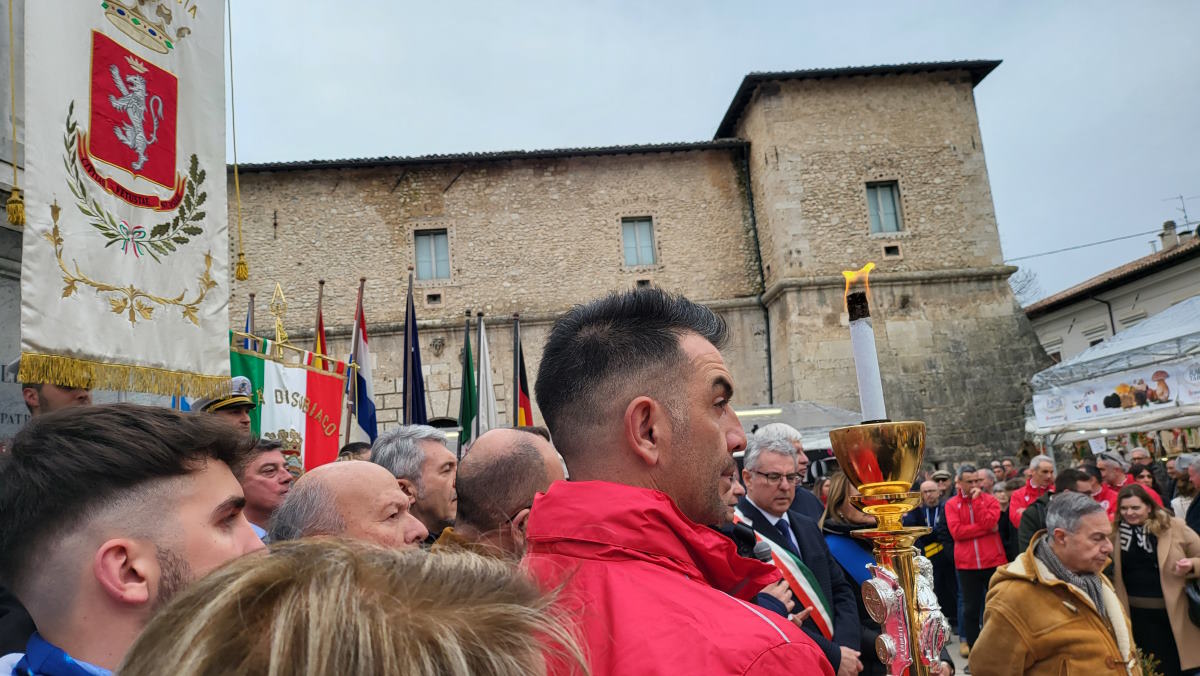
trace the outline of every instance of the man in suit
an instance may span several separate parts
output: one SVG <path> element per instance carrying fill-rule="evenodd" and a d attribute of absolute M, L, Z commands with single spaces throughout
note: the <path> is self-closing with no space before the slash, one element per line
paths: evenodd
<path fill-rule="evenodd" d="M 944 507 L 945 501 L 942 497 L 941 490 L 935 481 L 929 480 L 921 483 L 920 489 L 922 505 L 904 515 L 904 526 L 918 526 L 931 528 L 932 532 L 917 539 L 915 544 L 920 552 L 930 559 L 934 574 L 934 590 L 943 612 L 952 623 L 956 625 L 957 589 L 953 549 L 953 540 L 946 525 Z"/>
<path fill-rule="evenodd" d="M 745 452 L 742 475 L 747 494 L 739 500 L 738 511 L 758 533 L 797 556 L 812 573 L 819 585 L 819 590 L 829 602 L 833 623 L 832 643 L 836 644 L 841 658 L 833 665 L 839 676 L 855 675 L 863 668 L 859 656 L 860 624 L 854 590 L 829 551 L 816 521 L 791 509 L 800 478 L 796 450 L 789 441 L 781 439 L 761 441 L 756 436 Z M 811 617 L 805 624 L 813 623 Z"/>
<path fill-rule="evenodd" d="M 799 480 L 794 486 L 794 494 L 790 509 L 810 518 L 815 521 L 819 521 L 824 511 L 824 506 L 820 499 L 805 487 L 810 461 L 804 452 L 800 432 L 786 423 L 770 423 L 755 431 L 754 441 L 759 443 L 774 442 L 782 442 L 791 446 L 796 452 L 797 469 L 794 471 L 800 476 Z"/>

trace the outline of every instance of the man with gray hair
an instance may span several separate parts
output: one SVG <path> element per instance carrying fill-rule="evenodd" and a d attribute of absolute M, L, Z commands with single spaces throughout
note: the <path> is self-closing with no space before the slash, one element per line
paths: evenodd
<path fill-rule="evenodd" d="M 816 521 L 820 519 L 824 510 L 824 506 L 819 499 L 804 487 L 810 462 L 803 449 L 801 433 L 787 423 L 770 423 L 755 431 L 752 440 L 748 440 L 748 446 L 752 443 L 781 442 L 789 444 L 796 452 L 797 472 L 800 476 L 800 480 L 795 487 L 793 501 L 790 508 Z"/>
<path fill-rule="evenodd" d="M 414 500 L 411 510 L 413 515 L 424 524 L 429 534 L 424 544 L 431 546 L 445 527 L 452 525 L 456 516 L 457 504 L 456 477 L 458 461 L 446 445 L 444 432 L 428 425 L 407 425 L 380 434 L 372 446 L 371 462 L 386 468 L 397 481 L 402 490 Z"/>
<path fill-rule="evenodd" d="M 1052 499 L 1046 517 L 1046 530 L 1037 534 L 1027 550 L 1011 563 L 998 569 L 988 590 L 984 627 L 970 655 L 970 672 L 976 675 L 1035 673 L 1111 673 L 1114 669 L 1131 675 L 1138 672 L 1129 620 L 1111 584 L 1101 573 L 1113 552 L 1112 526 L 1103 507 L 1086 495 L 1070 492 Z"/>
<path fill-rule="evenodd" d="M 1113 496 L 1108 511 L 1111 519 L 1115 514 L 1117 501 L 1115 497 L 1122 487 L 1128 484 L 1134 483 L 1133 477 L 1128 474 L 1130 463 L 1118 453 L 1110 451 L 1099 454 L 1096 461 L 1097 466 L 1101 473 L 1104 485 L 1111 489 Z M 1156 490 L 1148 486 L 1144 486 L 1145 490 L 1156 503 L 1161 507 L 1165 506 L 1162 498 Z"/>
<path fill-rule="evenodd" d="M 839 676 L 855 675 L 864 667 L 859 659 L 860 629 L 856 595 L 840 566 L 836 564 L 816 521 L 790 508 L 793 503 L 793 492 L 801 492 L 796 449 L 787 438 L 759 440 L 757 433 L 745 452 L 742 474 L 747 493 L 738 500 L 736 519 L 751 527 L 764 538 L 793 554 L 797 565 L 817 584 L 817 588 L 829 610 L 832 628 L 831 635 L 823 635 L 813 619 L 806 619 L 802 627 L 824 652 Z M 800 605 L 807 605 L 798 590 L 792 589 Z"/>
<path fill-rule="evenodd" d="M 1053 458 L 1047 455 L 1037 455 L 1031 459 L 1029 467 L 1033 474 L 1025 485 L 1011 493 L 1009 505 L 1009 520 L 1015 528 L 1020 528 L 1021 514 L 1040 497 L 1050 491 L 1053 485 L 1055 476 L 1055 464 Z"/>
<path fill-rule="evenodd" d="M 399 549 L 417 546 L 427 535 L 427 529 L 410 512 L 411 498 L 403 492 L 394 477 L 384 468 L 366 461 L 346 461 L 322 465 L 308 472 L 297 481 L 272 518 L 269 532 L 270 542 L 277 542 L 313 536 L 333 536 L 366 541 L 386 547 Z"/>

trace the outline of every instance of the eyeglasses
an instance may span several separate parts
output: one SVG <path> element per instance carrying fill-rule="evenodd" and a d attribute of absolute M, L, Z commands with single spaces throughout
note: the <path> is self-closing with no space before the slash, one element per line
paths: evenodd
<path fill-rule="evenodd" d="M 781 480 L 786 479 L 788 483 L 795 484 L 801 480 L 801 474 L 797 473 L 792 473 L 782 474 L 777 472 L 765 473 L 755 470 L 754 473 L 763 477 L 771 483 L 779 483 Z"/>

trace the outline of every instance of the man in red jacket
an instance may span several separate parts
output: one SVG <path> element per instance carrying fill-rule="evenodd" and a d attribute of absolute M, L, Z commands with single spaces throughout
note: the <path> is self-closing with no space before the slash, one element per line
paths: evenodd
<path fill-rule="evenodd" d="M 1013 492 L 1010 497 L 1009 510 L 1009 518 L 1014 527 L 1019 528 L 1022 513 L 1035 501 L 1051 489 L 1055 476 L 1055 468 L 1053 458 L 1046 455 L 1039 455 L 1032 458 L 1029 466 L 1034 475 L 1027 481 L 1025 485 Z"/>
<path fill-rule="evenodd" d="M 593 675 L 599 676 L 635 674 L 834 674 L 829 662 L 813 641 L 787 619 L 746 603 L 765 586 L 781 578 L 773 566 L 737 556 L 734 542 L 702 524 L 722 522 L 726 509 L 720 491 L 720 476 L 730 454 L 745 447 L 745 435 L 730 403 L 735 385 L 718 349 L 726 339 L 725 322 L 708 308 L 655 288 L 640 288 L 575 307 L 556 322 L 546 342 L 535 386 L 537 402 L 569 471 L 570 482 L 557 482 L 535 499 L 528 523 L 525 565 L 544 586 L 560 589 L 561 609 L 577 622 Z M 564 665 L 554 665 L 553 673 L 568 673 Z"/>
<path fill-rule="evenodd" d="M 998 565 L 1008 563 L 998 531 L 1001 510 L 999 502 L 991 495 L 983 491 L 978 471 L 973 465 L 961 465 L 957 471 L 958 493 L 945 504 L 945 516 L 948 529 L 955 544 L 955 564 L 963 607 L 963 636 L 969 649 L 979 635 L 988 584 Z"/>

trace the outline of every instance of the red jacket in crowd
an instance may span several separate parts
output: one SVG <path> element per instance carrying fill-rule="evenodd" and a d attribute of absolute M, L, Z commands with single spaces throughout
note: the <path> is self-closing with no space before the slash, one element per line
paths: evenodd
<path fill-rule="evenodd" d="M 1009 517 L 1013 526 L 1019 528 L 1021 515 L 1025 509 L 1044 494 L 1049 491 L 1050 486 L 1042 487 L 1035 486 L 1031 481 L 1027 481 L 1025 485 L 1013 492 L 1010 497 L 1009 512 Z"/>
<path fill-rule="evenodd" d="M 1136 483 L 1131 474 L 1126 474 L 1123 483 L 1119 486 L 1112 486 L 1104 482 L 1099 492 L 1093 495 L 1094 499 L 1101 504 L 1106 507 L 1110 521 L 1114 519 L 1119 506 L 1117 498 L 1119 490 L 1126 485 Z M 1152 488 L 1144 485 L 1143 487 L 1149 495 L 1160 507 L 1164 507 L 1163 501 L 1160 495 Z"/>
<path fill-rule="evenodd" d="M 991 568 L 1007 563 L 1003 542 L 998 533 L 999 520 L 1001 516 L 1001 508 L 998 500 L 988 493 L 982 492 L 974 499 L 966 498 L 961 494 L 957 494 L 946 503 L 945 510 L 946 525 L 955 543 L 955 568 L 962 570 L 979 570 Z"/>
<path fill-rule="evenodd" d="M 834 675 L 832 667 L 815 643 L 787 619 L 747 602 L 766 585 L 781 578 L 775 567 L 737 555 L 734 543 L 714 530 L 689 521 L 663 492 L 606 482 L 555 482 L 546 493 L 535 498 L 527 529 L 528 548 L 524 563 L 545 588 L 561 588 L 559 604 L 577 623 L 594 676 L 677 674 L 779 674 Z M 558 664 L 551 673 L 573 673 Z"/>

